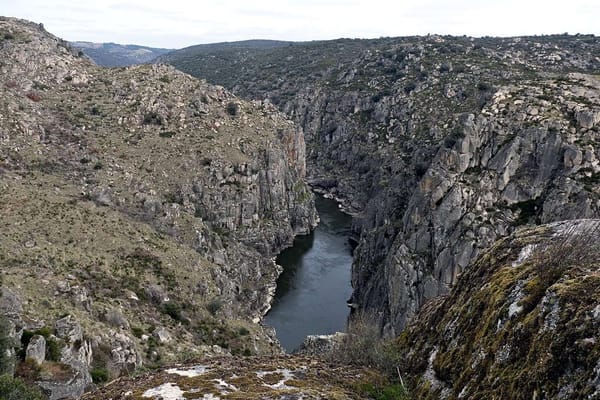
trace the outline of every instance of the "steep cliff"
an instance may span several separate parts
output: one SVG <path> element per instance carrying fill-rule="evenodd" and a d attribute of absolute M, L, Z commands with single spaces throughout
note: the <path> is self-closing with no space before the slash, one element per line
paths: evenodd
<path fill-rule="evenodd" d="M 550 224 L 520 230 L 497 242 L 479 256 L 468 270 L 463 273 L 449 296 L 435 300 L 425 306 L 417 318 L 397 340 L 402 354 L 401 370 L 404 377 L 409 379 L 416 397 L 422 399 L 595 399 L 600 398 L 600 244 L 599 236 L 600 222 L 596 220 L 577 220 Z"/>
<path fill-rule="evenodd" d="M 480 251 L 519 226 L 566 219 L 598 216 L 598 137 L 600 109 L 598 74 L 600 40 L 592 35 L 512 38 L 419 37 L 298 43 L 271 49 L 215 49 L 213 53 L 173 52 L 165 58 L 178 68 L 220 83 L 247 97 L 269 99 L 303 127 L 307 138 L 309 180 L 316 187 L 334 194 L 355 217 L 355 228 L 360 237 L 353 267 L 354 292 L 351 301 L 356 310 L 370 310 L 381 316 L 382 329 L 389 335 L 397 334 L 427 300 L 447 292 Z"/>
<path fill-rule="evenodd" d="M 279 250 L 291 243 L 293 236 L 313 228 L 316 218 L 312 194 L 303 180 L 306 171 L 303 132 L 269 104 L 243 102 L 222 88 L 197 80 L 164 65 L 103 69 L 74 53 L 65 42 L 47 33 L 40 25 L 9 18 L 0 18 L 0 213 L 1 217 L 0 256 L 3 278 L 2 311 L 10 318 L 15 336 L 21 339 L 23 356 L 29 343 L 46 343 L 46 359 L 39 368 L 25 369 L 25 362 L 17 372 L 33 380 L 53 381 L 44 385 L 57 399 L 64 390 L 79 394 L 91 380 L 89 370 L 99 380 L 110 378 L 145 364 L 155 364 L 212 352 L 256 353 L 281 351 L 257 322 L 268 308 L 280 268 L 272 261 Z M 55 381 L 57 377 L 79 376 L 69 388 Z"/>

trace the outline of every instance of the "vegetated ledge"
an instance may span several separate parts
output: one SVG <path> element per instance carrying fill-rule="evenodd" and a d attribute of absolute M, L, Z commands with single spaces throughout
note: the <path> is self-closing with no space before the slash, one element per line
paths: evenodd
<path fill-rule="evenodd" d="M 224 357 L 201 360 L 197 362 L 165 369 L 160 372 L 132 378 L 122 378 L 96 391 L 85 395 L 82 400 L 135 400 L 152 399 L 172 400 L 186 398 L 209 399 L 242 399 L 247 400 L 270 399 L 366 399 L 370 388 L 387 384 L 387 379 L 375 371 L 364 367 L 331 365 L 313 358 L 298 356 L 280 356 L 278 357 L 256 357 L 242 358 Z"/>
<path fill-rule="evenodd" d="M 420 399 L 474 399 L 491 398 L 514 399 L 599 399 L 600 393 L 600 220 L 571 220 L 520 230 L 496 243 L 476 260 L 472 268 L 464 273 L 449 296 L 432 301 L 422 309 L 418 317 L 396 341 L 403 355 L 402 374 L 410 379 L 412 391 Z"/>

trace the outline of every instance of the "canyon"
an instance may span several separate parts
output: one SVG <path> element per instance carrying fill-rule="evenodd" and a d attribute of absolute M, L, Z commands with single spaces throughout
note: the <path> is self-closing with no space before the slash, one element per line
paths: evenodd
<path fill-rule="evenodd" d="M 0 308 L 16 346 L 8 349 L 13 362 L 8 371 L 38 385 L 52 399 L 85 397 L 99 399 L 201 396 L 205 398 L 379 398 L 400 385 L 416 398 L 598 398 L 600 391 L 600 344 L 598 219 L 600 212 L 600 40 L 592 35 L 485 38 L 434 36 L 294 43 L 253 41 L 182 49 L 160 57 L 157 64 L 103 69 L 35 23 L 0 17 L 0 174 L 2 294 Z M 318 221 L 312 189 L 335 199 L 353 218 L 350 234 L 357 244 L 353 254 L 350 332 L 341 342 L 360 341 L 352 323 L 368 317 L 393 362 L 392 373 L 368 361 L 339 362 L 325 350 L 304 349 L 304 355 L 284 355 L 271 329 L 259 323 L 271 305 L 281 268 L 274 259 L 297 235 L 311 233 Z"/>
<path fill-rule="evenodd" d="M 598 158 L 600 41 L 592 35 L 505 38 L 431 37 L 388 38 L 280 44 L 272 48 L 240 46 L 189 47 L 159 58 L 190 74 L 224 85 L 243 97 L 270 100 L 304 129 L 307 143 L 308 182 L 338 198 L 347 210 L 355 214 L 354 228 L 360 239 L 353 263 L 353 304 L 357 311 L 380 314 L 380 326 L 386 335 L 397 336 L 426 301 L 448 293 L 460 275 L 484 249 L 521 226 L 569 219 L 599 217 L 598 175 Z"/>

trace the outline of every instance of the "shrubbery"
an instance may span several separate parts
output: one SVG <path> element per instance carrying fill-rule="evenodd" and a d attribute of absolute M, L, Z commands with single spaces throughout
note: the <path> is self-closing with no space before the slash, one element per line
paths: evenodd
<path fill-rule="evenodd" d="M 385 339 L 381 337 L 379 327 L 376 321 L 364 314 L 353 315 L 349 325 L 347 334 L 339 345 L 335 346 L 326 356 L 330 361 L 339 363 L 359 365 L 377 369 L 385 373 L 390 379 L 392 383 L 385 385 L 367 385 L 360 388 L 367 395 L 377 400 L 406 400 L 410 399 L 408 391 L 401 380 L 398 370 L 400 355 L 393 339 Z"/>
<path fill-rule="evenodd" d="M 347 334 L 339 346 L 336 346 L 328 356 L 334 361 L 359 365 L 376 368 L 387 373 L 390 376 L 396 376 L 396 366 L 398 365 L 399 355 L 392 340 L 382 339 L 378 325 L 373 319 L 363 314 L 353 316 L 349 325 Z"/>
<path fill-rule="evenodd" d="M 94 383 L 103 383 L 108 382 L 109 378 L 109 373 L 107 369 L 102 367 L 96 367 L 98 368 L 93 368 L 90 372 L 90 374 Z"/>
<path fill-rule="evenodd" d="M 41 400 L 45 399 L 39 388 L 27 385 L 27 384 L 18 378 L 14 378 L 8 375 L 0 375 L 0 399 L 5 400 Z"/>

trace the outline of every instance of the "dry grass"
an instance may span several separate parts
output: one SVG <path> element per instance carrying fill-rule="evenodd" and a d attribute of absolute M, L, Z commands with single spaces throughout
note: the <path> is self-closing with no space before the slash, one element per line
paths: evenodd
<path fill-rule="evenodd" d="M 589 223 L 582 223 L 578 225 L 573 225 L 568 229 L 555 234 L 546 244 L 536 247 L 530 260 L 534 265 L 538 276 L 545 287 L 548 287 L 561 278 L 567 269 L 578 266 L 585 268 L 596 265 L 600 262 L 600 223 L 591 220 Z"/>
<path fill-rule="evenodd" d="M 380 329 L 376 320 L 370 315 L 363 313 L 357 313 L 352 316 L 349 326 L 347 334 L 338 346 L 334 346 L 333 350 L 324 356 L 328 359 L 335 362 L 358 365 L 375 368 L 386 373 L 389 377 L 397 377 L 397 369 L 399 361 L 399 356 L 396 348 L 395 348 L 393 339 L 386 339 L 381 337 Z"/>

